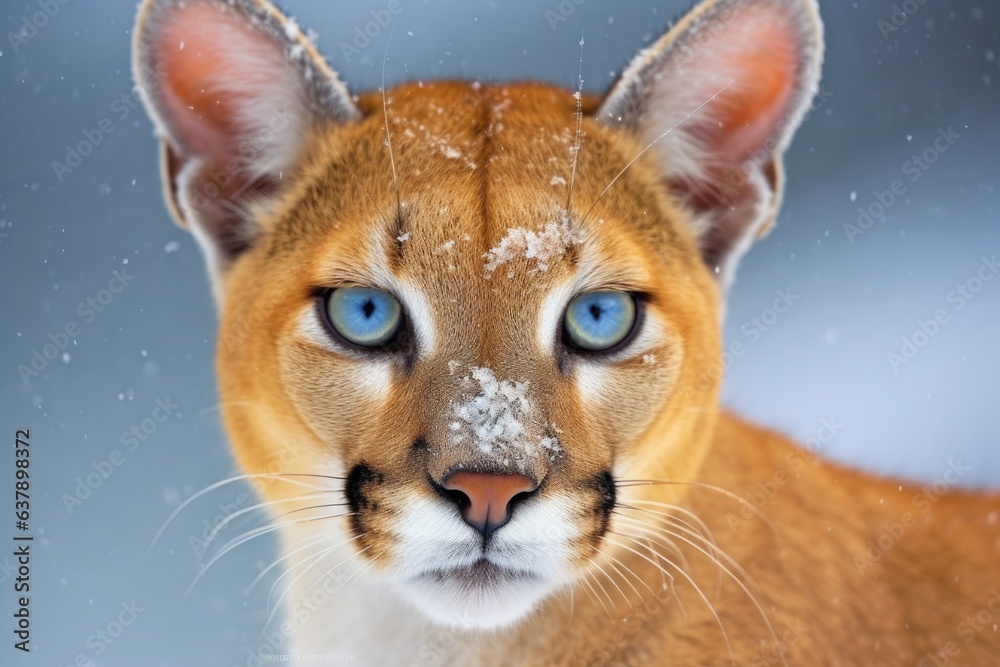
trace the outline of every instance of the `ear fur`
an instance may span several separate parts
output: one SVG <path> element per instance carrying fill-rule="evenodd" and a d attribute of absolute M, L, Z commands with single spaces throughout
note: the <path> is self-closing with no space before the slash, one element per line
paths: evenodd
<path fill-rule="evenodd" d="M 217 278 L 258 233 L 249 209 L 275 195 L 293 170 L 309 125 L 321 120 L 348 122 L 361 117 L 345 87 L 296 24 L 264 0 L 145 0 L 139 8 L 133 47 L 133 73 L 142 98 L 162 142 L 161 163 L 166 201 L 177 222 L 191 229 L 203 247 L 213 278 Z"/>
<path fill-rule="evenodd" d="M 780 205 L 783 184 L 781 156 L 808 110 L 819 83 L 823 47 L 822 28 L 815 0 L 707 0 L 696 7 L 660 39 L 636 57 L 602 103 L 597 115 L 599 121 L 635 134 L 644 145 L 649 143 L 671 192 L 691 213 L 706 264 L 715 271 L 724 290 L 732 282 L 737 262 L 753 239 L 769 231 Z"/>

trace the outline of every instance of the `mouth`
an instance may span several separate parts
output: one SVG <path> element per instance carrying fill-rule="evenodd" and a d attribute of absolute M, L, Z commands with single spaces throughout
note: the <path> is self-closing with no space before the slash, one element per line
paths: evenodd
<path fill-rule="evenodd" d="M 410 577 L 401 582 L 401 589 L 414 605 L 440 624 L 465 629 L 492 629 L 509 625 L 524 617 L 553 587 L 543 576 L 528 570 L 514 569 L 497 564 L 483 557 L 470 563 L 449 568 L 428 570 Z"/>
<path fill-rule="evenodd" d="M 496 564 L 482 557 L 470 565 L 448 569 L 433 570 L 418 575 L 415 579 L 422 582 L 442 584 L 447 583 L 460 585 L 476 590 L 484 590 L 509 585 L 513 583 L 521 583 L 540 579 L 536 574 L 527 571 L 510 569 Z"/>

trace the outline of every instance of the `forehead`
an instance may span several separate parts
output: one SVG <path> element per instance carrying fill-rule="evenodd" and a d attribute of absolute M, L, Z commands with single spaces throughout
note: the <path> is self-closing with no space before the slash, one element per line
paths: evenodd
<path fill-rule="evenodd" d="M 569 91 L 538 85 L 493 86 L 447 83 L 408 84 L 386 93 L 366 95 L 358 102 L 367 113 L 365 121 L 351 127 L 330 129 L 317 138 L 307 171 L 308 183 L 289 219 L 295 237 L 306 238 L 314 279 L 319 284 L 352 282 L 378 284 L 401 278 L 449 300 L 478 288 L 494 303 L 500 290 L 515 286 L 523 296 L 576 276 L 606 287 L 640 287 L 648 272 L 638 258 L 649 244 L 635 218 L 658 215 L 655 205 L 617 196 L 598 199 L 603 189 L 629 160 L 616 137 L 585 117 L 578 135 L 577 101 Z M 623 191 L 634 176 L 628 173 L 621 184 Z"/>

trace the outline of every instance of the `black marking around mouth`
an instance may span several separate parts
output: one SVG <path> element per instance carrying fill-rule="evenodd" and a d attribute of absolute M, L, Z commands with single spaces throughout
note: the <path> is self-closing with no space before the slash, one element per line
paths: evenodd
<path fill-rule="evenodd" d="M 593 484 L 599 495 L 595 511 L 601 518 L 602 523 L 600 533 L 606 533 L 611 514 L 616 505 L 616 485 L 613 477 L 610 471 L 604 471 L 594 478 Z"/>
<path fill-rule="evenodd" d="M 368 492 L 370 485 L 384 482 L 384 477 L 366 463 L 362 462 L 352 467 L 347 477 L 345 485 L 345 494 L 351 510 L 351 525 L 357 535 L 365 533 L 362 523 L 362 513 L 377 511 L 379 505 L 369 497 Z"/>

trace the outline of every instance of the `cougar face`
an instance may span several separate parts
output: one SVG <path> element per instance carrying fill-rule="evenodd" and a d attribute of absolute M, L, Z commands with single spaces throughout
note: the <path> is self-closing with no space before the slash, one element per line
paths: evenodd
<path fill-rule="evenodd" d="M 521 619 L 554 591 L 586 577 L 596 560 L 618 548 L 612 536 L 620 483 L 640 474 L 681 479 L 701 464 L 717 410 L 720 297 L 749 241 L 769 227 L 781 194 L 780 156 L 812 95 L 818 75 L 819 31 L 814 5 L 804 0 L 707 2 L 636 60 L 607 97 L 590 99 L 543 85 L 486 86 L 475 83 L 415 83 L 353 99 L 296 25 L 262 0 L 146 0 L 136 29 L 136 77 L 163 141 L 165 192 L 174 214 L 203 244 L 221 312 L 218 366 L 225 421 L 237 460 L 278 514 L 290 563 L 314 565 L 314 578 L 344 562 L 359 577 L 385 583 L 436 622 L 492 629 Z"/>

